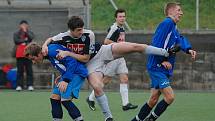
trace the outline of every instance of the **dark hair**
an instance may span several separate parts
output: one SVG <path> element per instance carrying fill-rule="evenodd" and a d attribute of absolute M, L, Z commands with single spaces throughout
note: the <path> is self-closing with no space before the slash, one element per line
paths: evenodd
<path fill-rule="evenodd" d="M 169 13 L 168 12 L 170 11 L 168 10 L 177 6 L 180 6 L 181 4 L 177 2 L 170 2 L 166 4 L 164 8 L 164 13 L 167 17 Z"/>
<path fill-rule="evenodd" d="M 120 8 L 121 9 L 118 9 L 116 10 L 114 15 L 116 19 L 118 13 L 126 13 L 126 11 L 125 10 Z"/>
<path fill-rule="evenodd" d="M 27 24 L 29 23 L 25 20 L 21 20 L 19 24 L 21 25 L 22 24 Z"/>
<path fill-rule="evenodd" d="M 77 28 L 82 28 L 84 25 L 83 19 L 78 16 L 73 16 L 69 19 L 67 24 L 69 29 L 73 31 L 74 30 Z"/>
<path fill-rule="evenodd" d="M 35 42 L 32 42 L 26 46 L 25 49 L 24 53 L 25 57 L 32 56 L 38 56 L 39 53 L 41 53 L 42 49 L 40 45 Z"/>

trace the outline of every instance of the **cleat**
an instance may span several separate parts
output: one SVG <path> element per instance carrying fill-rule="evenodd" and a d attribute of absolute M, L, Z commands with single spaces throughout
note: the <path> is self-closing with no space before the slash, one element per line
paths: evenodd
<path fill-rule="evenodd" d="M 113 118 L 109 117 L 104 121 L 114 121 Z"/>
<path fill-rule="evenodd" d="M 169 55 L 174 55 L 181 50 L 181 47 L 179 45 L 175 45 L 175 46 L 169 49 L 168 51 Z"/>
<path fill-rule="evenodd" d="M 16 89 L 16 91 L 21 91 L 22 89 L 22 87 L 21 86 L 17 86 Z"/>
<path fill-rule="evenodd" d="M 96 109 L 95 106 L 95 102 L 94 101 L 90 101 L 88 97 L 86 100 L 87 104 L 88 102 L 89 108 L 93 111 L 97 110 Z"/>
<path fill-rule="evenodd" d="M 130 103 L 126 104 L 128 105 L 122 106 L 123 111 L 126 111 L 131 109 L 135 109 L 139 106 L 138 105 L 134 105 Z"/>
<path fill-rule="evenodd" d="M 33 86 L 28 86 L 28 90 L 31 91 L 35 90 L 34 89 Z"/>

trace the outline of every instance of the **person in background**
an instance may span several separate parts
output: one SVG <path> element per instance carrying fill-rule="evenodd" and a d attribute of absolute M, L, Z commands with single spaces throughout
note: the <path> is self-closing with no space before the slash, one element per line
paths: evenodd
<path fill-rule="evenodd" d="M 17 85 L 16 89 L 17 91 L 21 91 L 24 87 L 23 83 L 24 77 L 24 71 L 26 71 L 27 81 L 27 87 L 29 91 L 33 91 L 34 90 L 33 83 L 33 76 L 32 61 L 25 57 L 24 54 L 24 50 L 27 45 L 32 41 L 34 37 L 34 33 L 33 32 L 29 30 L 29 25 L 27 21 L 25 20 L 21 20 L 19 24 L 19 30 L 14 33 L 13 38 L 14 42 L 16 46 L 16 51 L 15 58 L 16 56 L 17 73 Z"/>

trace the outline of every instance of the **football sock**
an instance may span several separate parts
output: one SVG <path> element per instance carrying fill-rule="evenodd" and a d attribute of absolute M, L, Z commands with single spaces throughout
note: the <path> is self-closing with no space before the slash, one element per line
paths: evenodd
<path fill-rule="evenodd" d="M 167 104 L 165 100 L 161 100 L 157 105 L 154 111 L 155 112 L 152 112 L 150 116 L 149 117 L 149 118 L 154 120 L 155 121 L 166 109 L 169 105 L 168 102 Z"/>
<path fill-rule="evenodd" d="M 147 103 L 145 103 L 140 110 L 138 114 L 132 121 L 144 120 L 149 114 L 152 109 L 152 107 L 151 109 Z"/>
<path fill-rule="evenodd" d="M 92 101 L 96 100 L 95 99 L 95 96 L 94 91 L 93 89 L 89 96 L 89 100 Z"/>
<path fill-rule="evenodd" d="M 112 116 L 111 112 L 109 108 L 108 100 L 105 94 L 104 94 L 101 96 L 96 97 L 96 99 L 99 105 L 100 106 L 105 118 L 105 119 L 109 117 L 113 117 Z"/>
<path fill-rule="evenodd" d="M 73 119 L 76 121 L 83 120 L 83 119 L 79 110 L 74 104 L 72 101 L 68 100 L 66 101 L 62 101 L 62 103 L 67 110 L 69 114 L 72 118 Z"/>
<path fill-rule="evenodd" d="M 128 85 L 123 83 L 124 84 L 120 84 L 120 92 L 122 100 L 122 102 L 123 106 L 127 105 L 129 103 L 128 94 Z"/>
<path fill-rule="evenodd" d="M 143 120 L 140 120 L 138 116 L 137 116 L 135 117 L 130 121 L 141 121 Z"/>
<path fill-rule="evenodd" d="M 82 117 L 77 117 L 79 118 L 74 119 L 74 121 L 84 121 Z"/>
<path fill-rule="evenodd" d="M 62 121 L 62 119 L 53 118 L 53 120 L 51 121 Z"/>
<path fill-rule="evenodd" d="M 153 46 L 147 46 L 145 50 L 145 53 L 148 54 L 158 55 L 168 57 L 169 55 L 168 51 L 164 49 L 155 47 Z"/>
<path fill-rule="evenodd" d="M 52 99 L 50 98 L 51 105 L 52 109 L 51 111 L 52 113 L 53 121 L 61 121 L 62 117 L 63 117 L 63 113 L 61 105 L 61 101 L 59 100 Z"/>

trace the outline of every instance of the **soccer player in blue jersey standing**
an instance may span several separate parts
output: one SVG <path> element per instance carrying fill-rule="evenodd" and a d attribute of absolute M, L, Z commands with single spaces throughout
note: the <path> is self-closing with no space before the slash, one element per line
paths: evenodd
<path fill-rule="evenodd" d="M 50 98 L 52 110 L 52 113 L 53 121 L 62 121 L 63 116 L 63 112 L 61 104 L 66 108 L 71 118 L 75 121 L 83 121 L 83 118 L 79 110 L 71 100 L 71 98 L 75 98 L 78 99 L 80 89 L 84 81 L 88 74 L 88 72 L 84 64 L 78 61 L 71 57 L 66 57 L 62 59 L 57 59 L 56 57 L 58 53 L 59 50 L 70 51 L 69 49 L 61 45 L 57 44 L 50 44 L 48 47 L 48 51 L 49 49 L 47 56 L 42 55 L 42 47 L 35 43 L 31 43 L 26 47 L 25 52 L 25 56 L 31 60 L 34 62 L 32 63 L 37 63 L 42 62 L 44 58 L 45 58 L 49 59 L 52 64 L 56 69 L 60 71 L 61 75 L 61 76 L 57 84 L 57 85 L 54 86 L 52 94 Z"/>
<path fill-rule="evenodd" d="M 147 103 L 144 104 L 137 115 L 131 120 L 134 121 L 155 121 L 166 109 L 174 100 L 174 95 L 173 90 L 170 85 L 170 81 L 169 78 L 173 73 L 173 69 L 175 61 L 175 55 L 172 55 L 166 58 L 161 56 L 153 55 L 149 55 L 147 64 L 147 68 L 149 75 L 151 79 L 151 95 Z M 163 48 L 168 50 L 177 45 L 179 46 L 181 50 L 182 50 L 188 54 L 190 54 L 192 59 L 194 60 L 196 56 L 196 51 L 192 50 L 191 46 L 187 39 L 180 35 L 180 34 L 177 29 L 176 25 L 180 20 L 183 14 L 182 10 L 179 3 L 171 2 L 172 3 L 167 3 L 164 9 L 164 12 L 167 17 L 159 24 L 155 32 L 152 42 L 152 46 Z M 164 98 L 159 103 L 158 101 L 161 94 L 163 94 Z M 154 111 L 151 112 L 152 108 L 155 107 Z"/>

